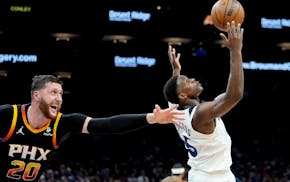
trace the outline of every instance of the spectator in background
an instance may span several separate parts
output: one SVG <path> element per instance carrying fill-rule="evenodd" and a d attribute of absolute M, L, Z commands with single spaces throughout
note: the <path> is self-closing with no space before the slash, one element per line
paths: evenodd
<path fill-rule="evenodd" d="M 161 182 L 183 182 L 182 179 L 181 180 L 178 176 L 174 176 L 170 175 L 172 176 L 168 176 L 162 179 Z"/>
<path fill-rule="evenodd" d="M 172 176 L 176 176 L 181 179 L 181 181 L 185 182 L 186 180 L 187 182 L 186 177 L 185 173 L 186 175 L 186 170 L 184 166 L 180 163 L 176 163 L 176 165 L 175 163 L 171 169 L 171 172 Z"/>
<path fill-rule="evenodd" d="M 145 170 L 143 169 L 141 169 L 140 172 L 139 176 L 137 178 L 137 182 L 149 182 L 149 178 L 146 174 Z"/>

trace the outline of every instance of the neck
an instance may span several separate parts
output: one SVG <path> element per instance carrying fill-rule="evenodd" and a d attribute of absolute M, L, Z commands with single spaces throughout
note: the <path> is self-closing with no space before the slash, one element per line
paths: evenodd
<path fill-rule="evenodd" d="M 192 99 L 183 104 L 180 104 L 179 109 L 186 109 L 190 107 L 198 105 L 200 103 L 199 100 L 195 99 Z"/>
<path fill-rule="evenodd" d="M 34 108 L 31 104 L 31 107 L 30 105 L 27 111 L 27 119 L 29 124 L 32 128 L 37 129 L 44 127 L 50 120 L 51 119 L 46 118 L 43 114 L 39 109 L 40 108 L 38 108 L 34 106 Z"/>
<path fill-rule="evenodd" d="M 190 100 L 189 106 L 190 104 L 190 106 L 197 105 L 201 102 L 200 101 L 199 99 L 194 99 Z"/>

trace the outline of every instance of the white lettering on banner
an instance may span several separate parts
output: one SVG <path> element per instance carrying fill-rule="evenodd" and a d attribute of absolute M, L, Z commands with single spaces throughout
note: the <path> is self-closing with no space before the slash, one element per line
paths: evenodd
<path fill-rule="evenodd" d="M 149 13 L 140 12 L 136 11 L 131 11 L 133 12 L 127 11 L 124 12 L 111 10 L 109 12 L 109 20 L 112 21 L 126 22 L 130 22 L 135 19 L 136 20 L 140 20 L 144 22 L 149 20 L 151 16 L 151 14 Z"/>
<path fill-rule="evenodd" d="M 114 62 L 116 67 L 137 67 L 136 60 L 136 58 L 134 57 L 125 57 L 115 56 Z"/>
<path fill-rule="evenodd" d="M 139 57 L 137 57 L 137 64 L 140 65 L 147 65 L 148 67 L 152 67 L 154 64 L 155 66 L 156 60 L 153 58 Z"/>
<path fill-rule="evenodd" d="M 156 64 L 156 60 L 155 58 L 141 57 L 142 56 L 134 57 L 124 57 L 116 56 L 115 55 L 114 60 L 115 67 L 137 67 L 139 65 L 144 65 L 150 67 L 154 66 Z"/>
<path fill-rule="evenodd" d="M 13 54 L 0 54 L 0 63 L 6 62 L 10 62 L 14 63 L 19 62 L 37 62 L 37 56 L 35 55 L 25 55 L 19 54 L 21 55 Z"/>
<path fill-rule="evenodd" d="M 109 20 L 112 21 L 117 21 L 130 22 L 131 20 L 130 12 L 129 11 L 127 12 L 119 12 L 111 10 L 109 12 Z"/>
<path fill-rule="evenodd" d="M 273 19 L 261 18 L 261 27 L 267 29 L 282 29 L 284 27 L 290 27 L 290 19 Z"/>
<path fill-rule="evenodd" d="M 243 67 L 244 69 L 255 70 L 266 70 L 283 71 L 290 71 L 290 62 L 280 63 L 260 63 L 253 61 L 249 61 L 251 62 L 243 62 Z"/>
<path fill-rule="evenodd" d="M 132 19 L 142 20 L 144 22 L 150 19 L 151 15 L 152 14 L 146 13 L 141 12 L 133 11 L 131 14 Z"/>

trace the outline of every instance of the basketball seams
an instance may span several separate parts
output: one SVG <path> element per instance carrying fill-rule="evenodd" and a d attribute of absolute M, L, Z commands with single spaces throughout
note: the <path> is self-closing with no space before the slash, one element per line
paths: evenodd
<path fill-rule="evenodd" d="M 239 2 L 238 5 L 238 9 L 233 17 L 233 19 L 236 19 L 237 16 L 240 12 L 241 6 Z"/>
<path fill-rule="evenodd" d="M 215 15 L 216 16 L 214 16 L 217 23 L 221 25 L 222 25 L 222 22 L 220 20 L 218 15 L 219 15 L 217 12 L 216 6 L 214 10 Z"/>
<path fill-rule="evenodd" d="M 222 28 L 225 29 L 226 27 L 226 22 L 228 21 L 226 17 L 227 17 L 227 13 L 229 5 L 230 4 L 232 4 L 233 3 L 232 0 L 228 0 L 225 6 L 226 6 L 224 9 L 223 15 L 224 17 L 223 16 Z M 230 1 L 232 2 L 230 3 L 228 2 Z"/>
<path fill-rule="evenodd" d="M 221 17 L 219 17 L 220 13 L 219 15 L 217 9 L 219 8 L 217 6 L 219 5 L 215 5 L 213 8 L 215 16 L 214 15 L 215 21 L 218 25 L 219 23 L 219 27 L 223 27 L 223 24 L 222 20 L 218 19 Z"/>

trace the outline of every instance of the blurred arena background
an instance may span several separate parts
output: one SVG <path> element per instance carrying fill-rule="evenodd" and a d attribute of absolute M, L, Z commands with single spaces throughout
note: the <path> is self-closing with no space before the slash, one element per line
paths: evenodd
<path fill-rule="evenodd" d="M 200 80 L 206 88 L 202 98 L 210 99 L 225 89 L 228 73 L 228 51 L 219 45 L 219 32 L 211 23 L 209 15 L 214 0 L 195 1 L 181 0 L 177 1 L 173 0 L 141 0 L 137 1 L 131 0 L 60 1 L 12 0 L 0 0 L 0 104 L 29 102 L 31 77 L 36 74 L 55 74 L 63 79 L 65 90 L 63 108 L 63 113 L 79 112 L 98 117 L 127 113 L 141 113 L 151 111 L 155 103 L 160 104 L 163 108 L 167 106 L 162 94 L 162 86 L 172 72 L 167 57 L 167 43 L 171 42 L 182 55 L 181 60 L 183 67 L 182 72 Z M 243 25 L 245 29 L 243 55 L 245 65 L 245 96 L 241 103 L 223 118 L 232 137 L 233 145 L 234 168 L 239 176 L 250 178 L 253 173 L 262 176 L 290 176 L 289 167 L 290 98 L 289 94 L 290 62 L 290 18 L 289 7 L 286 0 L 266 1 L 252 1 L 240 0 L 245 10 L 245 20 Z M 112 170 L 117 166 L 123 170 L 129 168 L 125 164 L 141 169 L 146 167 L 147 173 L 149 169 L 158 166 L 157 161 L 162 163 L 161 168 L 169 171 L 174 162 L 186 163 L 187 156 L 173 126 L 160 126 L 154 125 L 141 130 L 119 136 L 78 136 L 64 145 L 53 164 L 72 162 L 91 165 L 106 166 Z M 82 137 L 87 138 L 87 143 L 81 142 Z"/>

